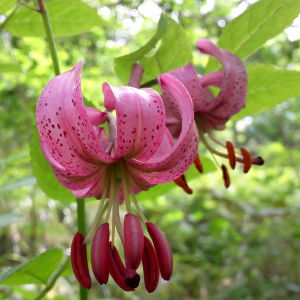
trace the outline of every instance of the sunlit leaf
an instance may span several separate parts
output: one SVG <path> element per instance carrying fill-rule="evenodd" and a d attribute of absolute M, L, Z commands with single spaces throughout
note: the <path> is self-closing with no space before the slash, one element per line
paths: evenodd
<path fill-rule="evenodd" d="M 11 63 L 0 63 L 0 73 L 9 72 L 21 73 L 22 71 L 22 67 L 21 69 L 20 65 Z"/>
<path fill-rule="evenodd" d="M 37 182 L 41 189 L 46 193 L 48 197 L 65 202 L 71 202 L 76 201 L 76 199 L 69 190 L 63 187 L 57 180 L 54 174 L 50 165 L 44 156 L 41 149 L 40 144 L 40 139 L 37 127 L 35 127 L 30 145 L 30 153 L 32 161 L 33 168 L 33 172 L 37 180 Z"/>
<path fill-rule="evenodd" d="M 27 262 L 18 265 L 1 274 L 0 279 L 0 283 L 4 283 L 6 285 L 13 285 L 36 284 L 46 284 L 48 279 L 50 276 L 58 266 L 63 256 L 63 251 L 60 249 L 54 248 L 43 253 Z"/>
<path fill-rule="evenodd" d="M 21 187 L 26 186 L 35 185 L 36 183 L 36 178 L 33 176 L 29 177 L 25 177 L 18 180 L 17 181 L 7 185 L 0 187 L 0 192 L 9 191 L 11 191 Z"/>
<path fill-rule="evenodd" d="M 5 227 L 22 219 L 26 217 L 25 216 L 21 214 L 15 213 L 11 213 L 13 214 L 1 214 L 0 217 L 0 227 Z"/>
<path fill-rule="evenodd" d="M 14 0 L 0 0 L 0 15 L 1 15 L 5 14 L 8 10 L 12 9 L 12 8 L 16 3 L 18 1 Z"/>
<path fill-rule="evenodd" d="M 278 69 L 272 65 L 264 65 L 261 64 L 252 66 L 247 69 L 249 78 L 248 95 L 245 108 L 240 111 L 240 112 L 231 118 L 234 120 L 238 120 L 246 116 L 247 116 L 274 108 L 278 104 L 288 100 L 290 98 L 300 95 L 300 72 L 290 71 L 283 69 Z"/>
<path fill-rule="evenodd" d="M 53 34 L 55 36 L 68 36 L 78 34 L 90 29 L 94 26 L 99 26 L 103 25 L 103 21 L 97 13 L 97 10 L 85 3 L 75 0 L 55 0 L 53 1 L 46 1 L 45 5 L 48 11 Z M 22 37 L 26 36 L 41 37 L 45 37 L 45 29 L 44 29 L 41 15 L 35 11 L 24 7 L 17 12 L 8 23 L 5 29 L 13 35 Z"/>
<path fill-rule="evenodd" d="M 144 68 L 142 83 L 144 83 L 154 79 L 160 74 L 170 71 L 181 66 L 185 65 L 192 60 L 192 53 L 189 41 L 181 25 L 176 22 L 172 19 L 162 15 L 158 25 L 157 31 L 153 38 L 144 46 L 135 52 L 115 59 L 115 69 L 117 76 L 121 79 L 124 84 L 127 84 L 130 76 L 131 65 L 138 60 Z"/>
<path fill-rule="evenodd" d="M 254 4 L 242 14 L 230 22 L 225 28 L 218 42 L 218 46 L 233 53 L 243 60 L 245 59 L 259 49 L 265 42 L 279 34 L 287 27 L 291 24 L 294 19 L 299 15 L 300 9 L 300 0 L 261 0 Z M 211 58 L 206 68 L 206 72 L 209 72 L 218 68 L 219 64 L 215 59 Z"/>

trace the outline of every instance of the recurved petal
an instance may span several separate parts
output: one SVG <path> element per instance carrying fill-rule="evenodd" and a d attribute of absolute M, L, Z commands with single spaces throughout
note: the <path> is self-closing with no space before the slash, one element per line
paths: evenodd
<path fill-rule="evenodd" d="M 36 113 L 37 124 L 41 139 L 51 156 L 56 161 L 68 171 L 74 174 L 81 176 L 89 175 L 94 172 L 93 166 L 97 163 L 98 166 L 102 164 L 109 163 L 114 161 L 104 150 L 96 138 L 92 124 L 87 114 L 82 98 L 80 81 L 82 66 L 82 62 L 78 62 L 73 69 L 62 74 L 52 79 L 45 87 L 38 101 Z"/>
<path fill-rule="evenodd" d="M 73 194 L 75 197 L 80 199 L 94 197 L 97 199 L 100 199 L 102 195 L 105 178 L 106 170 L 106 168 L 102 168 L 96 175 L 93 180 L 87 185 L 86 185 L 84 189 L 77 189 L 71 190 Z"/>
<path fill-rule="evenodd" d="M 159 268 L 157 256 L 154 248 L 152 244 L 148 238 L 144 236 L 144 250 L 142 260 L 144 276 L 144 281 L 146 289 L 149 293 L 151 293 L 155 291 L 157 287 L 159 279 Z"/>
<path fill-rule="evenodd" d="M 203 53 L 208 54 L 218 59 L 222 65 L 224 73 L 222 83 L 219 83 L 220 91 L 217 97 L 214 98 L 208 105 L 208 110 L 212 112 L 216 116 L 220 118 L 229 118 L 238 112 L 244 107 L 247 95 L 247 84 L 248 82 L 246 68 L 238 57 L 227 51 L 219 48 L 209 40 L 199 39 L 196 44 L 199 50 Z M 220 80 L 220 73 L 216 72 L 212 74 L 208 74 L 202 77 L 201 82 L 209 81 L 209 77 L 214 77 L 216 81 Z M 203 86 L 207 86 L 206 82 Z"/>
<path fill-rule="evenodd" d="M 177 79 L 184 85 L 191 97 L 193 102 L 195 112 L 200 111 L 205 111 L 206 101 L 204 96 L 203 89 L 196 71 L 194 66 L 191 62 L 183 67 L 178 68 L 168 73 Z M 171 105 L 173 115 L 180 119 L 180 112 L 175 104 Z M 167 106 L 170 102 L 170 97 L 165 99 L 165 94 L 163 90 L 162 97 Z"/>
<path fill-rule="evenodd" d="M 73 192 L 83 190 L 88 190 L 97 182 L 103 177 L 105 176 L 106 167 L 93 165 L 92 169 L 95 170 L 89 175 L 85 176 L 81 176 L 74 173 L 69 170 L 67 170 L 54 159 L 50 154 L 47 147 L 46 148 L 41 140 L 41 147 L 44 155 L 49 162 L 57 179 L 60 183 L 60 184 L 69 189 Z M 102 191 L 103 182 L 99 182 L 99 193 Z M 91 196 L 97 196 L 95 193 Z"/>
<path fill-rule="evenodd" d="M 173 266 L 173 260 L 171 248 L 166 238 L 159 228 L 154 224 L 150 222 L 147 222 L 146 224 L 148 232 L 150 235 L 154 244 L 159 264 L 160 272 L 163 279 L 168 281 L 170 278 L 172 274 Z"/>
<path fill-rule="evenodd" d="M 103 112 L 99 111 L 96 109 L 88 107 L 85 108 L 88 117 L 90 121 L 93 126 L 104 124 L 108 120 L 108 116 L 107 112 Z"/>
<path fill-rule="evenodd" d="M 145 180 L 141 177 L 145 176 L 146 183 L 153 184 L 163 183 L 172 181 L 179 177 L 187 170 L 194 160 L 196 156 L 198 147 L 198 134 L 196 126 L 194 122 L 194 114 L 192 101 L 187 91 L 181 83 L 169 74 L 164 74 L 160 76 L 161 86 L 177 103 L 182 115 L 182 127 L 180 135 L 175 145 L 168 151 L 159 157 L 155 156 L 147 161 L 140 161 L 131 159 L 127 160 L 130 165 L 132 173 L 134 172 L 133 167 L 140 175 L 139 180 Z M 164 139 L 169 139 L 170 134 L 166 128 L 165 130 Z"/>
<path fill-rule="evenodd" d="M 125 157 L 129 159 L 132 158 L 137 159 L 142 161 L 147 160 L 156 152 L 163 138 L 165 121 L 165 112 L 163 103 L 161 98 L 156 91 L 147 88 L 145 89 L 137 89 L 130 87 L 115 87 L 111 86 L 107 83 L 103 83 L 103 89 L 105 106 L 109 111 L 116 110 L 117 120 L 117 146 L 115 152 L 115 158 Z"/>
<path fill-rule="evenodd" d="M 125 255 L 126 265 L 131 269 L 137 270 L 139 266 L 141 261 L 144 248 L 144 240 L 143 229 L 140 221 L 134 214 L 129 213 L 125 215 L 124 226 L 124 231 L 125 251 Z"/>
<path fill-rule="evenodd" d="M 109 224 L 106 222 L 100 226 L 97 230 L 95 234 L 92 242 L 91 253 L 91 259 L 92 269 L 95 276 L 100 285 L 107 284 L 109 275 L 109 270 L 108 265 L 110 248 L 109 250 Z"/>
<path fill-rule="evenodd" d="M 81 285 L 87 289 L 90 289 L 92 284 L 91 279 L 88 268 L 86 249 L 86 244 L 82 245 L 82 244 L 84 240 L 83 234 L 78 231 L 75 235 L 72 242 L 71 249 L 71 260 L 72 268 L 76 278 Z"/>
<path fill-rule="evenodd" d="M 142 183 L 149 187 L 155 185 L 169 182 L 173 181 L 182 175 L 188 169 L 195 159 L 197 152 L 198 148 L 199 140 L 198 132 L 195 124 L 193 124 L 192 131 L 188 137 L 185 142 L 181 143 L 181 147 L 178 152 L 174 155 L 170 155 L 172 159 L 166 158 L 165 161 L 161 161 L 161 157 L 166 157 L 162 154 L 162 156 L 156 157 L 150 160 L 144 164 L 138 161 L 134 161 L 132 160 L 128 161 L 128 168 L 131 176 L 134 180 L 141 188 L 141 190 L 148 190 L 143 188 Z M 166 130 L 163 144 L 167 146 L 167 141 L 171 137 L 170 133 Z M 178 142 L 171 148 L 175 148 L 178 143 Z M 161 153 L 168 153 L 161 151 L 159 150 Z M 168 148 L 162 148 L 163 150 Z M 169 153 L 173 151 L 171 150 Z"/>

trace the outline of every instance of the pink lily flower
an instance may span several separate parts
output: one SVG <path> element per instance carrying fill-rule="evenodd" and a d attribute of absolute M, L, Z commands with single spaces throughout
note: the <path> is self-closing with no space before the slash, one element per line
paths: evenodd
<path fill-rule="evenodd" d="M 192 63 L 180 68 L 174 70 L 169 73 L 180 81 L 187 89 L 193 101 L 194 107 L 195 117 L 200 139 L 211 153 L 229 159 L 230 166 L 233 170 L 237 161 L 244 164 L 244 173 L 248 172 L 252 164 L 263 165 L 262 157 L 252 158 L 248 151 L 244 148 L 239 151 L 235 149 L 230 141 L 227 141 L 225 145 L 214 136 L 213 130 L 223 130 L 227 121 L 229 120 L 231 116 L 239 112 L 245 105 L 247 94 L 247 84 L 248 82 L 246 69 L 241 60 L 231 53 L 223 49 L 218 48 L 215 44 L 208 40 L 204 39 L 199 39 L 196 43 L 197 47 L 202 53 L 210 55 L 218 59 L 224 70 L 215 71 L 202 76 L 198 75 Z M 165 92 L 163 87 L 161 87 L 162 95 L 166 108 L 166 124 L 175 139 L 177 138 L 181 128 L 181 117 L 177 105 L 169 94 Z M 222 165 L 221 167 L 226 188 L 230 186 L 230 178 L 226 166 Z M 188 193 L 192 193 L 185 181 L 184 175 L 180 177 L 177 184 L 183 187 Z M 227 154 L 217 150 L 208 142 L 207 137 L 214 143 L 222 146 L 227 150 Z M 197 155 L 195 162 L 197 168 L 202 174 L 203 170 L 199 157 Z M 220 89 L 218 95 L 214 96 L 210 88 L 211 85 Z"/>
<path fill-rule="evenodd" d="M 175 101 L 181 114 L 182 125 L 180 134 L 176 144 L 165 124 L 165 112 L 163 102 L 157 92 L 149 88 L 139 89 L 132 87 L 113 87 L 107 83 L 103 83 L 104 105 L 108 111 L 103 112 L 84 106 L 81 90 L 81 77 L 82 65 L 80 61 L 74 68 L 52 79 L 44 89 L 38 101 L 36 115 L 42 150 L 50 164 L 58 181 L 78 198 L 96 197 L 101 200 L 94 222 L 86 238 L 78 231 L 74 237 L 71 248 L 71 262 L 77 280 L 86 288 L 90 288 L 92 284 L 88 268 L 86 253 L 86 241 L 92 236 L 104 205 L 105 198 L 109 199 L 105 221 L 97 230 L 92 242 L 91 259 L 93 272 L 99 284 L 107 284 L 109 273 L 123 290 L 130 291 L 139 286 L 140 276 L 135 272 L 142 261 L 144 271 L 145 285 L 148 292 L 152 292 L 157 288 L 159 269 L 163 279 L 170 280 L 173 266 L 172 252 L 169 244 L 162 232 L 144 216 L 134 196 L 141 191 L 145 191 L 158 184 L 172 181 L 182 175 L 189 167 L 196 157 L 198 145 L 198 133 L 193 121 L 193 103 L 188 93 L 182 84 L 169 74 L 163 74 L 160 78 L 160 85 Z M 130 195 L 140 217 L 145 223 L 154 245 L 144 236 L 140 219 L 131 213 Z M 125 256 L 125 267 L 114 244 L 115 227 L 123 244 Z M 130 85 L 135 86 L 142 75 L 141 68 L 138 64 L 133 70 Z M 125 201 L 127 213 L 123 225 L 120 219 L 119 206 Z M 101 125 L 108 122 L 109 136 Z M 112 211 L 111 226 L 108 222 Z M 109 225 L 111 228 L 111 243 L 110 236 Z M 116 117 L 110 112 L 115 111 Z"/>

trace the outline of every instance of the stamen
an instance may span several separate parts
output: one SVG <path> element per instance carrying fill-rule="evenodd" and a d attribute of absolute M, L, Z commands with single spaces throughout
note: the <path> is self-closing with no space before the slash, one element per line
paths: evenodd
<path fill-rule="evenodd" d="M 203 132 L 199 126 L 198 127 L 198 131 L 200 140 L 201 140 L 206 147 L 210 152 L 215 154 L 221 157 L 228 158 L 228 155 L 220 152 L 211 147 L 207 141 L 205 137 Z"/>
<path fill-rule="evenodd" d="M 113 217 L 112 220 L 112 235 L 111 244 L 111 248 L 112 250 L 114 246 L 115 234 L 115 221 Z"/>
<path fill-rule="evenodd" d="M 105 222 L 108 222 L 110 216 L 111 210 L 113 204 L 114 194 L 115 176 L 115 166 L 113 165 L 111 166 L 110 181 L 110 193 L 109 202 L 107 210 L 106 219 L 105 217 Z"/>
<path fill-rule="evenodd" d="M 244 168 L 243 172 L 246 173 L 248 172 L 251 167 L 252 163 L 252 159 L 250 154 L 245 148 L 241 148 L 241 150 L 244 160 Z"/>
<path fill-rule="evenodd" d="M 223 178 L 225 187 L 228 188 L 230 185 L 230 179 L 229 174 L 225 165 L 222 165 L 221 167 L 223 174 Z"/>
<path fill-rule="evenodd" d="M 253 158 L 252 159 L 252 164 L 259 165 L 263 165 L 264 163 L 263 157 L 262 159 L 259 155 L 259 157 Z"/>
<path fill-rule="evenodd" d="M 236 160 L 235 151 L 233 145 L 230 141 L 227 141 L 226 144 L 226 146 L 228 153 L 229 162 L 232 169 L 234 170 L 236 165 Z"/>
<path fill-rule="evenodd" d="M 108 187 L 109 180 L 110 174 L 110 168 L 108 168 L 105 174 L 105 180 L 104 182 L 102 195 L 99 207 L 98 208 L 96 215 L 89 231 L 86 237 L 83 242 L 84 245 L 93 234 L 94 232 L 99 219 L 103 208 L 104 202 L 106 198 Z"/>
<path fill-rule="evenodd" d="M 123 158 L 120 162 L 120 170 L 122 182 L 123 191 L 125 202 L 127 213 L 132 213 L 131 210 L 130 202 L 129 197 L 127 185 L 128 184 L 126 179 L 124 165 L 125 161 L 124 163 Z"/>
<path fill-rule="evenodd" d="M 196 159 L 195 157 L 194 163 L 197 169 L 200 173 L 203 173 L 203 165 L 201 163 L 199 155 L 197 153 Z"/>
<path fill-rule="evenodd" d="M 148 222 L 148 221 L 144 215 L 140 207 L 139 206 L 134 193 L 132 186 L 130 182 L 130 181 L 129 179 L 129 183 L 128 185 L 130 193 L 131 196 L 137 211 L 139 214 L 141 218 L 145 223 Z"/>
<path fill-rule="evenodd" d="M 184 175 L 183 175 L 178 178 L 174 180 L 174 183 L 178 185 L 179 187 L 183 188 L 184 191 L 188 194 L 192 194 L 193 190 L 189 187 L 187 183 Z"/>
<path fill-rule="evenodd" d="M 109 142 L 114 143 L 117 139 L 117 121 L 115 117 L 109 112 L 107 112 L 108 118 L 108 122 L 107 120 L 109 131 Z"/>
<path fill-rule="evenodd" d="M 115 189 L 113 205 L 113 217 L 118 233 L 123 245 L 125 245 L 124 242 L 124 231 L 121 223 L 119 211 L 119 190 L 121 182 L 120 180 L 117 180 L 115 185 Z"/>
<path fill-rule="evenodd" d="M 148 221 L 144 215 L 140 207 L 139 206 L 135 196 L 131 182 L 131 180 L 128 169 L 126 164 L 124 164 L 124 168 L 126 180 L 128 189 L 133 201 L 137 211 L 139 214 L 141 218 L 145 223 L 148 222 Z"/>
<path fill-rule="evenodd" d="M 201 118 L 201 125 L 212 141 L 224 148 L 227 148 L 219 141 L 218 140 L 215 136 L 213 132 L 205 119 L 206 118 Z"/>

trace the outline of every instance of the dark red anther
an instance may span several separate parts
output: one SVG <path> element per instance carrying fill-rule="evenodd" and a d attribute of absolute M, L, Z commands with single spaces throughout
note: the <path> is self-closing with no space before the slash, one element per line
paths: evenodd
<path fill-rule="evenodd" d="M 264 162 L 263 158 L 259 156 L 259 157 L 252 158 L 252 164 L 259 165 L 263 165 L 264 163 Z"/>
<path fill-rule="evenodd" d="M 184 175 L 181 175 L 180 177 L 175 180 L 174 179 L 174 183 L 181 187 L 187 194 L 192 194 L 193 191 L 190 188 L 187 183 Z"/>
<path fill-rule="evenodd" d="M 144 240 L 143 229 L 140 220 L 133 214 L 129 213 L 125 215 L 124 226 L 124 232 L 125 252 L 125 256 L 126 266 L 130 269 L 136 270 L 139 266 L 141 262 L 144 248 Z"/>
<path fill-rule="evenodd" d="M 150 222 L 146 222 L 147 229 L 153 241 L 157 256 L 161 275 L 163 279 L 168 281 L 170 278 L 172 274 L 173 266 L 173 260 L 171 248 L 166 238 L 160 229 L 154 224 Z"/>
<path fill-rule="evenodd" d="M 245 148 L 241 148 L 242 156 L 243 154 L 244 164 L 244 168 L 243 172 L 246 173 L 250 170 L 252 163 L 252 159 L 250 154 Z"/>
<path fill-rule="evenodd" d="M 223 178 L 225 187 L 228 188 L 230 185 L 230 178 L 229 174 L 225 165 L 222 165 L 221 167 L 223 174 Z"/>
<path fill-rule="evenodd" d="M 137 272 L 133 269 L 130 269 L 127 265 L 126 272 L 126 276 L 125 281 L 126 285 L 127 285 L 132 288 L 137 288 L 139 286 L 140 280 L 140 275 L 136 273 Z"/>
<path fill-rule="evenodd" d="M 115 263 L 119 271 L 124 278 L 126 277 L 126 270 L 124 265 L 121 259 L 117 249 L 115 246 L 112 249 L 111 247 L 111 243 L 110 241 L 110 245 L 109 247 L 113 257 Z"/>
<path fill-rule="evenodd" d="M 195 165 L 197 169 L 200 173 L 203 173 L 203 165 L 202 165 L 198 154 L 197 154 L 195 159 L 194 162 Z"/>
<path fill-rule="evenodd" d="M 107 284 L 109 275 L 108 263 L 109 259 L 109 224 L 106 222 L 100 226 L 97 230 L 95 234 L 92 242 L 91 253 L 91 259 L 92 269 L 95 276 L 100 285 Z"/>
<path fill-rule="evenodd" d="M 158 259 L 154 248 L 150 240 L 146 237 L 144 237 L 144 250 L 142 260 L 144 275 L 144 281 L 146 289 L 149 293 L 151 293 L 155 291 L 157 287 L 159 279 L 159 270 Z"/>
<path fill-rule="evenodd" d="M 81 285 L 87 289 L 90 289 L 92 284 L 91 278 L 89 272 L 87 259 L 86 248 L 86 244 L 82 245 L 84 238 L 83 234 L 78 231 L 75 235 L 72 242 L 71 249 L 71 260 L 72 268 L 76 278 Z"/>
<path fill-rule="evenodd" d="M 121 288 L 125 291 L 134 291 L 134 288 L 133 288 L 129 286 L 125 283 L 125 279 L 126 273 L 125 268 L 116 248 L 111 249 L 111 247 L 108 248 L 110 248 L 109 255 L 109 272 L 114 280 L 120 288 Z M 125 271 L 125 275 L 124 277 L 124 273 Z"/>
<path fill-rule="evenodd" d="M 228 141 L 226 142 L 226 146 L 228 153 L 228 157 L 231 168 L 234 170 L 236 165 L 236 158 L 235 151 L 233 145 L 230 141 Z"/>

